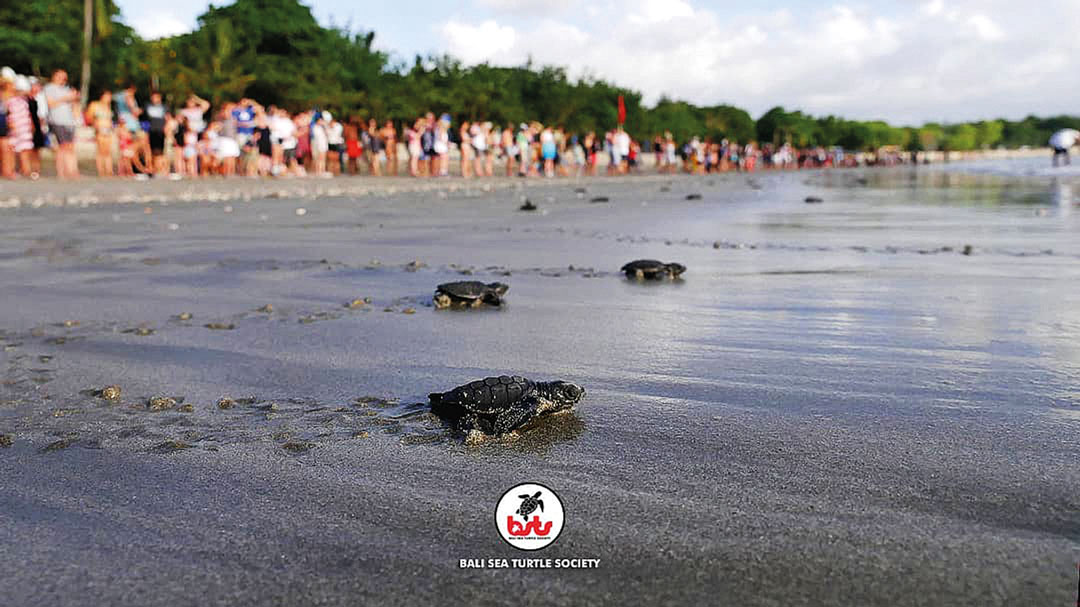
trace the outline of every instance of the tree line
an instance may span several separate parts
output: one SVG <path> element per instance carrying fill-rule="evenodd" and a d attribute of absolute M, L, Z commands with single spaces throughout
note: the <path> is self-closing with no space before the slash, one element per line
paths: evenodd
<path fill-rule="evenodd" d="M 308 7 L 295 0 L 239 0 L 225 7 L 210 6 L 190 33 L 154 40 L 144 40 L 124 21 L 113 0 L 93 0 L 90 94 L 135 83 L 144 99 L 152 89 L 162 91 L 167 103 L 178 107 L 192 91 L 213 103 L 247 97 L 295 111 L 316 107 L 344 116 L 411 121 L 426 111 L 447 112 L 457 120 L 489 120 L 501 124 L 535 121 L 564 126 L 569 132 L 604 131 L 616 125 L 618 96 L 623 96 L 627 111 L 627 131 L 641 140 L 669 130 L 679 142 L 695 136 L 779 144 L 787 141 L 797 146 L 840 146 L 854 151 L 893 145 L 905 150 L 958 150 L 1045 145 L 1051 133 L 1060 128 L 1080 128 L 1080 116 L 1060 116 L 897 127 L 882 121 L 855 121 L 833 116 L 817 117 L 775 106 L 755 121 L 747 111 L 728 105 L 704 106 L 662 97 L 653 107 L 644 106 L 641 93 L 592 77 L 572 79 L 562 67 L 527 64 L 517 67 L 467 66 L 450 56 L 415 57 L 411 62 L 400 62 L 374 47 L 374 32 L 318 24 Z M 23 0 L 0 5 L 0 60 L 21 73 L 45 76 L 57 67 L 79 74 L 85 0 Z"/>

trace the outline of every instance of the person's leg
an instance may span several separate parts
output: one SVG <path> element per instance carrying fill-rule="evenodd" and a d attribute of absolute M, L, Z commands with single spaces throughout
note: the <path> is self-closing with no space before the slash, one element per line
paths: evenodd
<path fill-rule="evenodd" d="M 14 169 L 14 157 L 9 138 L 5 137 L 0 139 L 0 177 L 8 179 L 14 178 L 15 174 Z"/>
<path fill-rule="evenodd" d="M 104 158 L 105 154 L 104 149 L 106 145 L 105 140 L 105 136 L 98 134 L 96 140 L 95 165 L 98 177 L 103 177 L 105 170 L 105 160 Z"/>
<path fill-rule="evenodd" d="M 58 143 L 54 152 L 54 157 L 55 169 L 58 177 L 62 179 L 66 179 L 71 177 L 68 166 L 66 150 L 66 144 Z"/>
<path fill-rule="evenodd" d="M 81 173 L 78 167 L 78 157 L 74 141 L 72 140 L 63 146 L 68 173 L 68 178 L 76 178 L 80 177 Z"/>

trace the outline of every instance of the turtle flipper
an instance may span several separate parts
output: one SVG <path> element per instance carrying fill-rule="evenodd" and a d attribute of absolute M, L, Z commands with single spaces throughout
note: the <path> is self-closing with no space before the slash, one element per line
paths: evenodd
<path fill-rule="evenodd" d="M 538 499 L 537 502 L 537 503 L 539 507 L 542 512 L 544 511 L 544 508 L 543 501 Z"/>
<path fill-rule="evenodd" d="M 498 413 L 495 419 L 494 430 L 496 435 L 501 435 L 512 431 L 518 428 L 534 418 L 537 413 L 540 404 L 539 399 L 535 396 L 529 395 L 515 402 L 505 410 Z"/>

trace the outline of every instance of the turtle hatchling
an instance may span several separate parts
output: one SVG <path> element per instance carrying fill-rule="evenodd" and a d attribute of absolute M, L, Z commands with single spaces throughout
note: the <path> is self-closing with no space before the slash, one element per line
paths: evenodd
<path fill-rule="evenodd" d="M 456 426 L 459 431 L 469 434 L 475 431 L 486 435 L 501 436 L 519 428 L 538 417 L 570 409 L 586 394 L 584 389 L 572 383 L 563 381 L 537 382 L 518 376 L 499 376 L 477 380 L 443 393 L 433 393 L 429 395 L 432 412 Z"/>
<path fill-rule="evenodd" d="M 477 307 L 485 304 L 498 307 L 502 304 L 502 296 L 509 290 L 509 285 L 496 282 L 486 284 L 479 281 L 457 281 L 438 285 L 433 298 L 434 306 L 439 309 L 453 307 Z"/>
<path fill-rule="evenodd" d="M 543 501 L 539 499 L 542 492 L 538 491 L 531 496 L 527 494 L 517 496 L 523 500 L 516 513 L 520 515 L 524 520 L 528 521 L 528 516 L 539 507 L 541 513 L 544 510 Z"/>
<path fill-rule="evenodd" d="M 629 279 L 644 280 L 649 280 L 678 279 L 681 274 L 685 272 L 687 268 L 683 265 L 678 263 L 665 263 L 657 260 L 645 259 L 640 259 L 625 264 L 621 269 Z"/>

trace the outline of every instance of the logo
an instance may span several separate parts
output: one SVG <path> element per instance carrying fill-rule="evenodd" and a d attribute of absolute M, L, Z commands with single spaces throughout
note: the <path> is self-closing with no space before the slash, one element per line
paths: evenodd
<path fill-rule="evenodd" d="M 515 548 L 528 551 L 542 549 L 554 542 L 562 531 L 564 523 L 564 511 L 562 503 L 558 496 L 546 486 L 535 483 L 524 483 L 509 489 L 498 501 L 495 513 L 495 523 L 501 538 Z"/>

